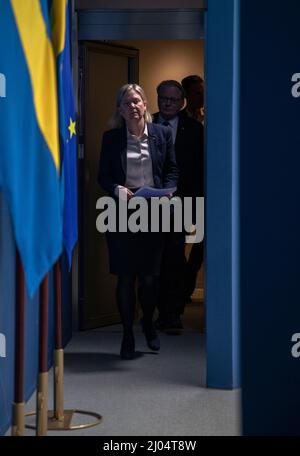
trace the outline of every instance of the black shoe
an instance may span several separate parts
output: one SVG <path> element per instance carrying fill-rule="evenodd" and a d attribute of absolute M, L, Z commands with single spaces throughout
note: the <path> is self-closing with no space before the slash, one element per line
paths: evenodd
<path fill-rule="evenodd" d="M 146 339 L 147 344 L 150 349 L 154 351 L 159 351 L 160 349 L 160 341 L 158 336 L 156 332 L 153 324 L 151 322 L 151 325 L 146 325 L 142 324 L 143 331 Z"/>
<path fill-rule="evenodd" d="M 130 360 L 134 358 L 135 356 L 135 342 L 133 333 L 128 333 L 130 334 L 124 334 L 122 340 L 120 353 L 120 357 L 125 360 Z"/>

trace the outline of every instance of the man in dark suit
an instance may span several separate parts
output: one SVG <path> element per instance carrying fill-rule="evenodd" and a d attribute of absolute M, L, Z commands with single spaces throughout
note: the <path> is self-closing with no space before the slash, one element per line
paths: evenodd
<path fill-rule="evenodd" d="M 181 83 L 185 93 L 186 101 L 186 105 L 183 111 L 189 117 L 193 118 L 204 125 L 204 80 L 198 75 L 189 75 L 182 79 Z M 193 245 L 188 258 L 187 262 L 185 284 L 185 298 L 187 302 L 191 302 L 191 297 L 196 286 L 197 276 L 203 262 L 204 254 L 204 244 L 203 241 Z M 203 175 L 201 179 L 203 182 Z"/>
<path fill-rule="evenodd" d="M 183 111 L 185 93 L 180 83 L 174 80 L 168 80 L 160 83 L 157 88 L 159 112 L 155 113 L 153 117 L 154 122 L 169 126 L 172 132 L 172 136 L 175 147 L 176 160 L 179 171 L 179 177 L 176 194 L 180 197 L 190 197 L 203 196 L 203 128 L 202 124 L 191 118 Z M 166 233 L 160 280 L 160 295 L 158 304 L 159 316 L 156 326 L 162 329 L 172 329 L 179 330 L 183 328 L 180 316 L 184 313 L 185 301 L 185 277 L 186 269 L 185 246 L 185 234 L 184 229 L 181 233 L 176 232 Z"/>
<path fill-rule="evenodd" d="M 204 80 L 200 76 L 196 75 L 190 75 L 182 79 L 181 83 L 184 90 L 185 91 L 186 103 L 184 110 L 188 116 L 195 119 L 203 124 L 204 122 Z"/>

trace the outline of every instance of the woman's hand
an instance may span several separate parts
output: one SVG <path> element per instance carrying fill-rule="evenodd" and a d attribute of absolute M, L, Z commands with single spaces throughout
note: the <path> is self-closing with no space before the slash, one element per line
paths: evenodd
<path fill-rule="evenodd" d="M 115 195 L 120 199 L 124 201 L 131 199 L 134 194 L 133 193 L 131 190 L 123 186 L 119 185 L 118 185 L 115 190 Z"/>

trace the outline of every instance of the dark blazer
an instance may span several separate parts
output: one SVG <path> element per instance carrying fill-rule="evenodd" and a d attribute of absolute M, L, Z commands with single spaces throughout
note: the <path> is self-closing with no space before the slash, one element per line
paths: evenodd
<path fill-rule="evenodd" d="M 117 185 L 125 185 L 126 179 L 127 155 L 127 133 L 125 125 L 123 128 L 113 129 L 104 133 L 102 141 L 102 147 L 100 157 L 98 179 L 100 186 L 111 195 L 114 196 L 114 191 Z M 178 174 L 175 157 L 174 148 L 170 129 L 164 126 L 148 123 L 149 147 L 149 152 L 151 156 L 152 162 L 154 186 L 157 188 L 169 188 L 177 186 Z"/>
<path fill-rule="evenodd" d="M 178 117 L 178 124 L 175 145 L 176 162 L 179 169 L 179 178 L 177 187 L 178 189 L 177 194 L 182 197 L 187 196 L 203 196 L 204 190 L 203 178 L 204 170 L 204 132 L 203 125 L 195 120 L 187 116 L 184 110 L 179 112 Z M 158 112 L 153 115 L 153 122 L 157 124 L 159 114 Z"/>

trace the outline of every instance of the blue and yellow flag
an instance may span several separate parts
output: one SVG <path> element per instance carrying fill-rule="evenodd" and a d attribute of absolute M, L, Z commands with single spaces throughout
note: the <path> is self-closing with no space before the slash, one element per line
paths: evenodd
<path fill-rule="evenodd" d="M 30 296 L 34 293 L 44 276 L 49 270 L 62 252 L 62 221 L 60 191 L 60 159 L 59 146 L 56 68 L 52 42 L 47 0 L 0 0 L 0 69 L 2 84 L 0 103 L 0 132 L 1 142 L 0 165 L 0 185 L 10 209 L 14 233 L 24 268 L 27 287 Z"/>
<path fill-rule="evenodd" d="M 60 137 L 60 148 L 62 167 L 62 179 L 64 192 L 63 213 L 63 242 L 68 257 L 69 267 L 71 267 L 72 261 L 72 252 L 77 240 L 77 178 L 76 155 L 76 124 L 72 80 L 70 46 L 69 11 L 68 0 L 50 0 L 51 10 L 52 40 L 57 61 L 58 90 Z"/>

